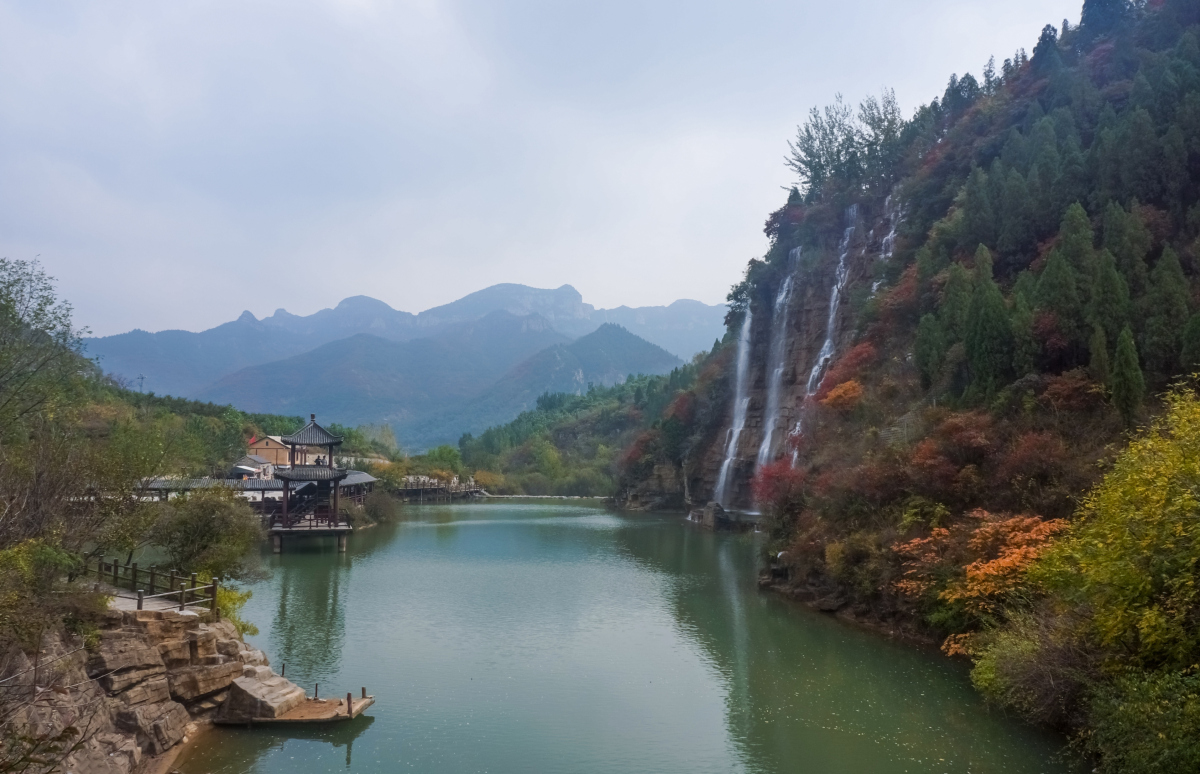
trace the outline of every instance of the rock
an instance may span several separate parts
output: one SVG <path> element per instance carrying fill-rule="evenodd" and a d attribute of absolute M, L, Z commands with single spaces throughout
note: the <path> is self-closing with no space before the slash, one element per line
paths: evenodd
<path fill-rule="evenodd" d="M 304 690 L 286 679 L 267 670 L 270 674 L 264 678 L 257 676 L 242 676 L 233 681 L 228 695 L 220 711 L 220 716 L 223 720 L 236 721 L 245 721 L 262 718 L 278 718 L 303 703 L 306 699 Z M 246 669 L 263 669 L 248 666 Z"/>
<path fill-rule="evenodd" d="M 266 655 L 260 650 L 252 648 L 248 648 L 237 655 L 239 659 L 244 664 L 255 666 L 265 666 L 269 663 Z"/>
<path fill-rule="evenodd" d="M 87 669 L 89 676 L 95 677 L 102 674 L 134 669 L 147 669 L 157 667 L 161 671 L 165 666 L 157 648 L 152 646 L 134 632 L 120 630 L 113 632 L 103 632 L 99 649 L 88 661 Z"/>
<path fill-rule="evenodd" d="M 177 700 L 189 702 L 228 687 L 233 680 L 241 675 L 243 667 L 239 662 L 233 661 L 228 663 L 209 665 L 197 665 L 169 673 L 168 677 L 171 696 Z"/>
<path fill-rule="evenodd" d="M 243 642 L 235 640 L 218 640 L 216 647 L 219 654 L 232 658 L 236 658 L 246 647 Z"/>
<path fill-rule="evenodd" d="M 188 666 L 191 662 L 191 644 L 186 640 L 181 639 L 165 641 L 159 644 L 158 649 L 161 658 L 168 667 L 173 669 Z"/>
<path fill-rule="evenodd" d="M 170 698 L 168 679 L 164 676 L 159 678 L 144 681 L 120 693 L 119 698 L 128 706 L 135 706 L 140 704 L 164 702 Z"/>
<path fill-rule="evenodd" d="M 117 725 L 119 729 L 135 735 L 138 744 L 142 749 L 155 755 L 160 754 L 181 740 L 185 735 L 190 718 L 185 708 L 176 702 L 170 700 L 158 703 L 142 705 L 121 711 L 117 716 Z"/>
<path fill-rule="evenodd" d="M 191 659 L 193 663 L 203 663 L 201 660 L 207 657 L 218 655 L 217 646 L 217 632 L 208 630 L 190 631 L 188 637 L 191 650 Z"/>

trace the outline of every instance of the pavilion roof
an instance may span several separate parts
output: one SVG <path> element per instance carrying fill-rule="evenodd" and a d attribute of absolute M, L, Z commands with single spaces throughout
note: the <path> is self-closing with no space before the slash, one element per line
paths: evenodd
<path fill-rule="evenodd" d="M 327 481 L 339 481 L 347 477 L 348 471 L 343 469 L 333 468 L 322 465 L 297 465 L 287 469 L 276 469 L 274 473 L 276 478 L 281 480 L 306 482 Z"/>
<path fill-rule="evenodd" d="M 340 445 L 343 441 L 343 437 L 333 435 L 315 422 L 315 414 L 313 414 L 309 423 L 295 433 L 281 437 L 281 441 L 285 444 L 290 445 L 321 446 Z"/>

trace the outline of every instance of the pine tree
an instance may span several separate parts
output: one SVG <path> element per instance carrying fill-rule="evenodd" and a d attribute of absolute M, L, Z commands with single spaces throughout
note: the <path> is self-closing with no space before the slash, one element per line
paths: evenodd
<path fill-rule="evenodd" d="M 1176 358 L 1180 352 L 1181 335 L 1189 317 L 1189 299 L 1187 283 L 1180 266 L 1178 256 L 1173 249 L 1167 246 L 1153 269 L 1145 307 L 1147 314 L 1142 335 L 1141 350 L 1148 369 L 1161 374 L 1171 373 L 1174 369 Z"/>
<path fill-rule="evenodd" d="M 1143 374 L 1138 362 L 1138 355 L 1131 329 L 1127 325 L 1120 335 L 1113 360 L 1111 377 L 1109 385 L 1113 402 L 1127 423 L 1131 425 L 1144 396 L 1145 386 Z"/>
<path fill-rule="evenodd" d="M 1106 346 L 1115 346 L 1117 334 L 1128 323 L 1129 311 L 1129 295 L 1127 286 L 1117 271 L 1115 259 L 1107 249 L 1100 251 L 1097 272 L 1088 311 L 1088 320 L 1110 336 Z"/>
<path fill-rule="evenodd" d="M 995 245 L 995 215 L 989 193 L 989 183 L 987 175 L 982 169 L 975 167 L 968 178 L 964 191 L 962 202 L 962 235 L 959 241 L 961 245 L 972 250 L 980 244 Z"/>
<path fill-rule="evenodd" d="M 1035 240 L 1031 215 L 1029 211 L 1030 205 L 1029 194 L 1024 177 L 1014 169 L 1009 172 L 1005 186 L 1004 195 L 999 218 L 1002 227 L 997 239 L 997 248 L 1003 255 L 1020 255 L 1032 250 Z"/>
<path fill-rule="evenodd" d="M 923 386 L 928 388 L 935 382 L 943 364 L 946 352 L 946 342 L 942 326 L 934 315 L 927 314 L 921 317 L 918 327 L 914 351 L 915 362 L 920 372 Z"/>
<path fill-rule="evenodd" d="M 1189 374 L 1200 372 L 1200 313 L 1191 317 L 1184 329 L 1182 336 L 1182 345 L 1180 359 L 1180 364 L 1184 373 Z"/>
<path fill-rule="evenodd" d="M 1103 237 L 1104 246 L 1115 256 L 1119 270 L 1126 281 L 1132 298 L 1139 298 L 1146 293 L 1148 283 L 1148 273 L 1146 258 L 1152 245 L 1151 235 L 1139 216 L 1133 212 L 1127 212 L 1114 201 L 1109 201 L 1104 212 Z"/>
<path fill-rule="evenodd" d="M 1161 181 L 1164 176 L 1161 147 L 1152 116 L 1145 108 L 1138 108 L 1128 112 L 1122 123 L 1120 146 L 1121 165 L 1120 169 L 1123 198 L 1151 202 L 1156 201 L 1161 191 Z"/>
<path fill-rule="evenodd" d="M 1078 278 L 1082 299 L 1090 298 L 1092 281 L 1095 276 L 1096 263 L 1094 245 L 1094 235 L 1090 220 L 1081 204 L 1077 202 L 1069 206 L 1062 220 L 1059 232 L 1059 248 L 1063 257 L 1074 270 Z"/>
<path fill-rule="evenodd" d="M 1035 308 L 1051 312 L 1055 315 L 1059 329 L 1070 342 L 1075 343 L 1081 342 L 1084 320 L 1083 309 L 1078 288 L 1078 279 L 1075 271 L 1062 255 L 1061 250 L 1052 251 L 1038 282 Z"/>
<path fill-rule="evenodd" d="M 1013 362 L 1013 347 L 1011 327 L 1003 297 L 992 277 L 992 257 L 987 248 L 981 245 L 975 255 L 975 284 L 967 316 L 965 344 L 966 352 L 972 375 L 974 388 L 984 395 L 992 395 L 1001 384 Z"/>
<path fill-rule="evenodd" d="M 1011 323 L 1013 346 L 1013 372 L 1019 376 L 1035 372 L 1039 347 L 1033 332 L 1033 326 L 1034 318 L 1032 309 L 1025 295 L 1021 293 L 1014 293 L 1014 302 Z"/>
<path fill-rule="evenodd" d="M 1085 0 L 1081 16 L 1081 27 L 1085 33 L 1092 37 L 1104 35 L 1113 31 L 1116 27 L 1130 13 L 1130 5 L 1129 0 Z"/>
<path fill-rule="evenodd" d="M 1097 324 L 1093 329 L 1093 333 L 1089 341 L 1090 358 L 1088 372 L 1097 383 L 1107 384 L 1111 376 L 1110 362 L 1108 354 L 1108 342 L 1105 330 Z"/>
<path fill-rule="evenodd" d="M 967 315 L 972 295 L 972 281 L 971 276 L 962 265 L 956 262 L 950 266 L 948 278 L 944 288 L 942 300 L 939 309 L 939 315 L 945 337 L 948 345 L 962 340 L 965 336 Z"/>

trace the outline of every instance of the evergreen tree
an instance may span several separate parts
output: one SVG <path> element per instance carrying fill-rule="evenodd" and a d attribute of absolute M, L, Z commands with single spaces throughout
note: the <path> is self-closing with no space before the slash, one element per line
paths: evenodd
<path fill-rule="evenodd" d="M 1020 293 L 1014 293 L 1014 301 L 1011 322 L 1013 345 L 1013 371 L 1019 376 L 1035 372 L 1039 347 L 1033 332 L 1033 326 L 1034 318 L 1032 309 L 1025 295 Z"/>
<path fill-rule="evenodd" d="M 1145 108 L 1138 108 L 1129 112 L 1122 123 L 1120 150 L 1121 164 L 1120 169 L 1123 198 L 1151 202 L 1157 201 L 1161 191 L 1161 182 L 1164 176 L 1161 147 L 1152 116 Z"/>
<path fill-rule="evenodd" d="M 971 276 L 962 265 L 956 262 L 951 265 L 948 278 L 944 288 L 942 300 L 939 309 L 940 320 L 947 343 L 951 344 L 964 339 L 966 330 L 966 321 L 972 294 L 972 283 Z"/>
<path fill-rule="evenodd" d="M 1181 212 L 1184 206 L 1184 191 L 1189 179 L 1188 166 L 1189 156 L 1185 138 L 1182 130 L 1178 124 L 1172 124 L 1164 136 L 1162 144 L 1162 165 L 1163 177 L 1160 183 L 1165 203 L 1170 210 Z"/>
<path fill-rule="evenodd" d="M 960 245 L 972 249 L 980 244 L 995 245 L 995 215 L 990 198 L 988 176 L 982 169 L 975 167 L 968 178 L 964 191 L 962 203 L 962 235 L 959 241 Z"/>
<path fill-rule="evenodd" d="M 999 218 L 1001 225 L 1001 230 L 997 239 L 997 248 L 1003 255 L 1020 255 L 1032 250 L 1035 240 L 1030 209 L 1029 193 L 1025 180 L 1014 168 L 1009 173 L 1005 186 L 1004 195 Z"/>
<path fill-rule="evenodd" d="M 1137 351 L 1131 329 L 1126 325 L 1119 337 L 1112 365 L 1112 371 L 1109 385 L 1113 402 L 1127 424 L 1131 424 L 1143 400 L 1145 389 L 1144 378 L 1139 364 Z"/>
<path fill-rule="evenodd" d="M 1182 336 L 1182 345 L 1180 359 L 1180 363 L 1184 373 L 1189 374 L 1200 372 L 1200 313 L 1191 317 L 1184 329 Z"/>
<path fill-rule="evenodd" d="M 1108 342 L 1105 330 L 1099 324 L 1093 327 L 1093 333 L 1089 341 L 1090 358 L 1088 371 L 1093 379 L 1102 384 L 1107 384 L 1111 376 L 1110 362 L 1108 354 Z"/>
<path fill-rule="evenodd" d="M 1117 334 L 1128 323 L 1129 309 L 1129 297 L 1128 288 L 1116 269 L 1116 263 L 1112 253 L 1105 249 L 1100 252 L 1097 271 L 1088 311 L 1088 318 L 1092 325 L 1098 327 L 1109 336 L 1107 347 L 1115 346 Z"/>
<path fill-rule="evenodd" d="M 1090 220 L 1081 204 L 1077 202 L 1069 206 L 1062 220 L 1059 232 L 1059 249 L 1063 257 L 1074 270 L 1078 279 L 1082 298 L 1090 298 L 1092 282 L 1096 273 L 1096 265 L 1094 245 L 1094 234 Z"/>
<path fill-rule="evenodd" d="M 1146 316 L 1142 337 L 1142 353 L 1147 366 L 1152 371 L 1164 374 L 1172 372 L 1180 350 L 1181 336 L 1189 317 L 1189 299 L 1187 283 L 1174 250 L 1167 246 L 1157 262 L 1151 275 L 1151 286 L 1146 301 Z"/>
<path fill-rule="evenodd" d="M 934 315 L 927 314 L 921 317 L 918 327 L 914 351 L 915 362 L 920 372 L 923 386 L 927 389 L 935 382 L 943 364 L 946 352 L 946 342 L 942 326 Z"/>
<path fill-rule="evenodd" d="M 965 346 L 974 388 L 984 395 L 991 395 L 1001 384 L 1013 362 L 1013 347 L 1011 327 L 1003 297 L 992 276 L 992 257 L 987 248 L 981 245 L 975 255 L 975 284 L 967 316 Z"/>
<path fill-rule="evenodd" d="M 1104 247 L 1113 253 L 1116 259 L 1118 268 L 1126 282 L 1132 298 L 1138 298 L 1145 294 L 1148 284 L 1148 273 L 1146 258 L 1152 246 L 1152 239 L 1141 218 L 1135 212 L 1127 212 L 1114 201 L 1109 201 L 1105 209 L 1103 227 L 1103 237 Z"/>
<path fill-rule="evenodd" d="M 1104 35 L 1113 31 L 1126 17 L 1130 11 L 1130 5 L 1129 0 L 1085 0 L 1081 16 L 1081 27 L 1085 33 L 1093 37 Z"/>
<path fill-rule="evenodd" d="M 1077 274 L 1063 256 L 1061 250 L 1056 249 L 1052 252 L 1038 281 L 1036 300 L 1036 308 L 1054 313 L 1059 329 L 1069 342 L 1076 343 L 1082 341 L 1083 321 L 1083 306 L 1080 299 Z"/>

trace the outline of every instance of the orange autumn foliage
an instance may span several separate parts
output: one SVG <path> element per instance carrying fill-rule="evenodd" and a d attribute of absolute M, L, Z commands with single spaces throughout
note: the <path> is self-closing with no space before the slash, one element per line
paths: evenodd
<path fill-rule="evenodd" d="M 831 389 L 821 403 L 823 405 L 842 414 L 846 414 L 853 410 L 861 400 L 863 393 L 863 386 L 857 381 L 853 379 L 842 383 Z"/>
<path fill-rule="evenodd" d="M 986 621 L 995 621 L 1002 613 L 1002 604 L 1022 589 L 1026 572 L 1068 525 L 1064 519 L 1045 520 L 1037 516 L 997 514 L 977 509 L 952 526 L 933 529 L 928 536 L 897 545 L 894 550 L 902 560 L 903 575 L 892 585 L 903 596 L 937 606 L 948 606 L 961 612 L 971 628 Z M 947 639 L 943 647 L 949 654 L 962 653 L 969 649 L 969 638 L 959 632 Z"/>
<path fill-rule="evenodd" d="M 856 378 L 866 366 L 870 365 L 877 357 L 878 351 L 874 344 L 868 341 L 864 341 L 851 349 L 846 354 L 833 364 L 822 380 L 815 397 L 816 401 L 823 401 L 835 386 Z"/>

